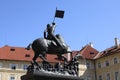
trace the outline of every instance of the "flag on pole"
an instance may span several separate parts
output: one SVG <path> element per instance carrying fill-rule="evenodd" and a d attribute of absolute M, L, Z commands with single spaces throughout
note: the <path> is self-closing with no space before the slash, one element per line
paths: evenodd
<path fill-rule="evenodd" d="M 64 11 L 60 10 L 56 10 L 55 17 L 62 18 L 64 17 Z"/>

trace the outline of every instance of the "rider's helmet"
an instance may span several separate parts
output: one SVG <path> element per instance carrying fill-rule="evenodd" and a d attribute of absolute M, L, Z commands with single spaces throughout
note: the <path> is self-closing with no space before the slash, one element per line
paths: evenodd
<path fill-rule="evenodd" d="M 47 28 L 51 26 L 50 24 L 47 24 Z"/>

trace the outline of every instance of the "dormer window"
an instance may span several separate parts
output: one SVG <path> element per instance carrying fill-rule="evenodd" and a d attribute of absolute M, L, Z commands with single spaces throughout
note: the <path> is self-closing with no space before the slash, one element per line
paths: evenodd
<path fill-rule="evenodd" d="M 15 51 L 15 48 L 11 48 L 10 51 Z"/>
<path fill-rule="evenodd" d="M 30 54 L 25 54 L 25 57 L 30 57 Z"/>
<path fill-rule="evenodd" d="M 93 53 L 95 52 L 90 52 L 91 55 L 95 54 Z"/>

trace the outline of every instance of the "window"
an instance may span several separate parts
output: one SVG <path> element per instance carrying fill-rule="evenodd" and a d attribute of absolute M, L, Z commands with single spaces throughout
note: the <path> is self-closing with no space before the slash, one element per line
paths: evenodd
<path fill-rule="evenodd" d="M 10 68 L 13 70 L 15 70 L 17 66 L 16 64 L 10 64 Z"/>
<path fill-rule="evenodd" d="M 86 80 L 92 80 L 91 74 L 87 74 L 86 76 Z"/>
<path fill-rule="evenodd" d="M 101 63 L 98 63 L 98 68 L 101 68 Z"/>
<path fill-rule="evenodd" d="M 106 67 L 109 66 L 109 62 L 110 61 L 106 60 Z"/>
<path fill-rule="evenodd" d="M 0 63 L 0 68 L 2 68 L 2 63 Z"/>
<path fill-rule="evenodd" d="M 99 79 L 100 80 L 102 80 L 102 76 L 100 74 Z"/>
<path fill-rule="evenodd" d="M 2 77 L 0 73 L 0 80 L 2 80 Z"/>
<path fill-rule="evenodd" d="M 23 66 L 23 70 L 27 70 L 28 66 L 29 65 L 25 64 Z"/>
<path fill-rule="evenodd" d="M 110 74 L 108 72 L 107 76 L 107 80 L 110 80 Z"/>
<path fill-rule="evenodd" d="M 119 80 L 119 76 L 118 72 L 115 72 L 115 80 Z"/>
<path fill-rule="evenodd" d="M 90 69 L 90 63 L 86 63 L 87 68 Z"/>
<path fill-rule="evenodd" d="M 114 64 L 117 64 L 118 63 L 117 58 L 114 58 Z"/>
<path fill-rule="evenodd" d="M 8 80 L 15 80 L 15 75 L 11 74 L 10 77 L 10 79 Z"/>

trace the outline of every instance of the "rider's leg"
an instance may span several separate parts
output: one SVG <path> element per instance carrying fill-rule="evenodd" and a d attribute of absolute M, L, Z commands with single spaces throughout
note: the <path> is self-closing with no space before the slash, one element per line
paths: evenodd
<path fill-rule="evenodd" d="M 56 36 L 52 34 L 52 38 L 56 43 L 56 44 L 62 48 L 62 49 L 66 49 L 65 48 L 62 43 L 62 42 L 59 41 Z"/>
<path fill-rule="evenodd" d="M 60 41 L 60 42 L 65 43 L 64 39 L 63 38 L 60 34 L 56 34 L 57 39 L 61 40 Z"/>

